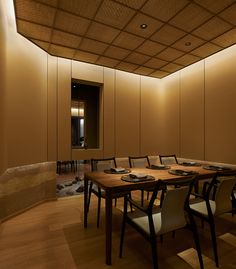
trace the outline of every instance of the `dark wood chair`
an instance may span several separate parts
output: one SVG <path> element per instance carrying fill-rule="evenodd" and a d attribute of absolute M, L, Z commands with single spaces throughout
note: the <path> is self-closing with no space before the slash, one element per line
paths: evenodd
<path fill-rule="evenodd" d="M 91 170 L 94 171 L 103 171 L 112 168 L 117 168 L 115 156 L 110 158 L 106 158 L 96 159 L 92 158 L 91 161 Z M 98 186 L 94 183 L 90 182 L 88 198 L 88 212 L 89 210 L 89 209 L 91 197 L 92 194 L 96 195 L 98 199 L 97 216 L 97 227 L 99 227 L 100 218 L 101 202 L 102 197 L 104 200 L 105 196 L 105 193 L 103 189 Z M 116 200 L 117 198 L 124 197 L 125 194 L 130 194 L 130 192 L 119 192 L 121 193 L 116 193 L 113 198 Z"/>
<path fill-rule="evenodd" d="M 182 187 L 174 189 L 167 190 L 161 208 L 155 208 L 154 202 L 157 196 L 158 192 L 163 190 L 164 181 L 159 180 L 154 189 L 148 206 L 143 207 L 127 196 L 125 196 L 123 219 L 120 243 L 120 257 L 122 257 L 126 223 L 127 223 L 143 236 L 151 245 L 153 264 L 153 269 L 158 269 L 157 240 L 157 236 L 161 236 L 164 234 L 186 227 L 190 228 L 193 233 L 193 235 L 199 259 L 200 267 L 202 269 L 204 268 L 199 241 L 198 235 L 193 216 L 190 214 L 189 203 L 189 196 L 196 179 L 196 177 L 184 180 Z M 134 212 L 127 212 L 127 202 L 131 203 L 133 208 L 135 209 Z M 188 215 L 189 223 L 186 218 L 186 213 Z M 182 185 L 180 181 L 178 185 Z"/>
<path fill-rule="evenodd" d="M 175 154 L 172 154 L 168 155 L 159 155 L 160 163 L 165 165 L 178 164 L 178 162 L 177 158 Z"/>
<path fill-rule="evenodd" d="M 150 166 L 150 161 L 148 156 L 130 156 L 128 157 L 129 161 L 129 164 L 130 168 L 145 168 L 146 166 Z M 152 189 L 141 189 L 141 203 L 143 206 L 144 200 L 144 191 L 147 191 L 147 197 L 148 199 L 149 191 L 152 191 Z"/>
<path fill-rule="evenodd" d="M 210 182 L 211 183 L 206 183 L 204 190 L 202 195 L 194 194 L 199 198 L 201 198 L 201 200 L 190 205 L 191 212 L 202 220 L 208 222 L 210 226 L 211 235 L 213 250 L 215 261 L 216 266 L 219 267 L 219 261 L 217 247 L 217 242 L 215 230 L 215 217 L 231 211 L 233 210 L 232 205 L 232 201 L 231 197 L 234 187 L 236 183 L 236 174 L 235 170 L 230 172 L 220 173 L 216 173 Z"/>

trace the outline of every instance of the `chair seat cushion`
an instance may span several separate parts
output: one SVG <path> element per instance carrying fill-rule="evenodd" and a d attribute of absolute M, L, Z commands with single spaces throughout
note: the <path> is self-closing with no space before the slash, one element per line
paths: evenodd
<path fill-rule="evenodd" d="M 208 213 L 206 203 L 205 201 L 201 201 L 201 202 L 194 203 L 190 205 L 190 208 L 195 211 L 205 216 L 208 216 Z M 215 205 L 215 201 L 211 200 L 209 200 L 210 205 L 213 216 L 215 213 L 216 206 Z"/>

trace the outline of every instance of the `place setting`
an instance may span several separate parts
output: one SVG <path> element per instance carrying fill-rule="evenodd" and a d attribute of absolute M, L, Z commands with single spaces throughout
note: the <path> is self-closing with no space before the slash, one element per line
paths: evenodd
<path fill-rule="evenodd" d="M 179 165 L 186 166 L 201 166 L 201 163 L 200 163 L 193 161 L 183 161 L 185 162 L 180 162 Z"/>
<path fill-rule="evenodd" d="M 166 170 L 171 168 L 172 167 L 162 164 L 153 164 L 151 165 L 146 167 L 147 169 L 158 170 Z"/>
<path fill-rule="evenodd" d="M 169 173 L 174 175 L 181 176 L 189 176 L 198 174 L 198 172 L 189 170 L 176 169 L 172 169 L 168 171 Z"/>
<path fill-rule="evenodd" d="M 207 170 L 220 171 L 228 171 L 233 170 L 229 167 L 217 165 L 207 165 L 202 167 Z"/>
<path fill-rule="evenodd" d="M 121 180 L 129 182 L 139 182 L 146 181 L 155 180 L 155 177 L 152 176 L 144 173 L 131 173 L 127 175 L 123 175 L 121 178 Z"/>
<path fill-rule="evenodd" d="M 106 169 L 105 168 L 104 173 L 111 174 L 126 174 L 131 172 L 131 170 L 126 168 L 120 167 L 113 167 L 115 168 Z"/>

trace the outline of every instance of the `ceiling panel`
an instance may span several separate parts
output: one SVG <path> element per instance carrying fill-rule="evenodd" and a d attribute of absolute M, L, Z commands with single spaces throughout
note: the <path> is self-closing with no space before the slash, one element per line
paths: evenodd
<path fill-rule="evenodd" d="M 104 54 L 105 56 L 109 56 L 109 57 L 122 60 L 126 57 L 127 57 L 130 52 L 129 50 L 113 46 L 108 47 Z"/>
<path fill-rule="evenodd" d="M 54 30 L 52 34 L 52 39 L 51 41 L 53 44 L 62 45 L 66 47 L 73 48 L 78 48 L 79 45 L 82 39 L 82 38 L 76 35 L 69 34 L 61 31 L 55 30 Z"/>
<path fill-rule="evenodd" d="M 149 0 L 144 6 L 141 11 L 151 16 L 159 19 L 162 21 L 166 22 L 176 15 L 175 14 L 179 12 L 182 8 L 189 4 L 189 1 L 185 0 L 171 0 L 167 1 L 159 0 Z"/>
<path fill-rule="evenodd" d="M 160 0 L 41 0 L 14 0 L 17 27 L 17 31 L 50 54 L 61 57 L 92 63 L 142 75 L 161 78 L 230 46 L 236 43 L 236 0 L 170 0 L 166 1 Z M 140 26 L 146 23 L 146 27 Z"/>
<path fill-rule="evenodd" d="M 235 27 L 236 25 L 236 3 L 226 9 L 218 15 L 222 18 L 226 20 L 230 23 L 232 23 Z"/>
<path fill-rule="evenodd" d="M 157 57 L 163 60 L 172 61 L 176 59 L 177 58 L 178 58 L 184 54 L 184 52 L 178 50 L 170 47 L 166 49 L 157 55 Z"/>
<path fill-rule="evenodd" d="M 159 43 L 148 40 L 147 40 L 135 50 L 137 51 L 150 56 L 154 56 L 158 53 L 166 48 L 166 46 L 162 45 Z"/>
<path fill-rule="evenodd" d="M 135 11 L 114 1 L 106 0 L 105 0 L 102 4 L 95 17 L 96 20 L 103 23 L 117 28 L 122 29 L 134 15 Z"/>
<path fill-rule="evenodd" d="M 158 29 L 163 25 L 163 23 L 148 16 L 143 14 L 137 13 L 135 16 L 129 23 L 125 28 L 124 30 L 131 33 L 144 37 L 148 38 L 149 37 Z M 140 26 L 142 25 L 145 24 L 149 26 L 145 29 L 144 29 Z"/>
<path fill-rule="evenodd" d="M 98 8 L 102 1 L 103 0 L 88 0 L 84 1 L 72 0 L 67 1 L 63 0 L 58 0 L 58 7 L 68 12 L 73 13 L 80 16 L 92 19 L 96 13 Z"/>
<path fill-rule="evenodd" d="M 233 29 L 221 35 L 212 41 L 214 43 L 219 46 L 223 47 L 227 47 L 232 45 L 236 43 L 236 28 Z"/>
<path fill-rule="evenodd" d="M 214 13 L 215 14 L 222 10 L 234 2 L 236 0 L 195 0 L 195 2 L 208 10 Z"/>
<path fill-rule="evenodd" d="M 55 24 L 54 25 L 55 29 L 59 29 L 67 32 L 79 35 L 84 35 L 86 32 L 89 26 L 90 22 L 89 20 L 72 14 L 62 11 L 57 11 L 57 15 L 55 20 Z"/>
<path fill-rule="evenodd" d="M 186 32 L 185 32 L 167 24 L 166 24 L 151 37 L 151 40 L 156 41 L 165 45 L 170 45 L 176 41 L 177 40 L 186 35 Z"/>
<path fill-rule="evenodd" d="M 95 22 L 92 22 L 87 32 L 87 36 L 90 38 L 98 40 L 103 42 L 110 43 L 117 37 L 120 32 L 120 30 L 119 30 L 103 24 Z"/>
<path fill-rule="evenodd" d="M 205 44 L 192 51 L 191 53 L 195 55 L 203 58 L 214 53 L 215 53 L 222 49 L 218 46 L 214 44 L 208 43 Z"/>
<path fill-rule="evenodd" d="M 17 16 L 19 19 L 28 20 L 30 17 L 30 21 L 36 23 L 47 26 L 52 26 L 54 21 L 54 18 L 56 13 L 56 9 L 52 7 L 46 6 L 40 3 L 35 2 L 28 0 L 18 0 L 20 1 L 16 1 L 16 10 Z"/>
<path fill-rule="evenodd" d="M 204 24 L 195 30 L 194 29 L 193 34 L 197 35 L 197 36 L 206 40 L 210 40 L 219 36 L 225 32 L 226 32 L 232 28 L 232 26 L 228 23 L 217 17 L 214 17 L 208 21 Z"/>
<path fill-rule="evenodd" d="M 198 27 L 212 17 L 212 14 L 203 8 L 199 6 L 194 3 L 191 3 L 178 14 L 170 21 L 170 24 L 174 25 L 174 26 L 179 28 L 185 31 L 190 31 Z"/>

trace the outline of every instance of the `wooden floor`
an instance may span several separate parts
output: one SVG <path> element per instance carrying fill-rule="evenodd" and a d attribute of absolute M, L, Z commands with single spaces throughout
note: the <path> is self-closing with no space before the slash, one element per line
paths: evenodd
<path fill-rule="evenodd" d="M 61 198 L 56 201 L 48 202 L 35 207 L 5 222 L 0 225 L 0 269 L 59 269 L 63 268 L 70 269 L 76 268 L 83 269 L 90 269 L 94 268 L 101 269 L 105 268 L 128 269 L 152 269 L 151 253 L 148 243 L 139 235 L 128 226 L 124 246 L 124 256 L 121 260 L 118 256 L 121 220 L 122 214 L 119 208 L 122 205 L 120 200 L 118 207 L 113 212 L 113 267 L 105 265 L 104 220 L 104 206 L 102 210 L 100 229 L 96 229 L 96 206 L 95 199 L 93 198 L 89 215 L 89 224 L 87 229 L 83 229 L 83 195 L 71 197 Z M 177 231 L 175 238 L 168 234 L 164 236 L 164 243 L 158 242 L 158 248 L 159 266 L 163 269 L 174 268 L 185 269 L 198 268 L 198 263 L 194 255 L 192 237 L 190 232 L 186 230 Z M 218 245 L 221 268 L 229 269 L 236 268 L 236 216 L 232 217 L 229 213 L 222 218 L 217 219 L 217 223 Z M 209 229 L 207 223 L 203 230 L 198 221 L 198 226 L 201 237 L 201 242 L 204 258 L 205 268 L 215 268 L 212 258 Z"/>

